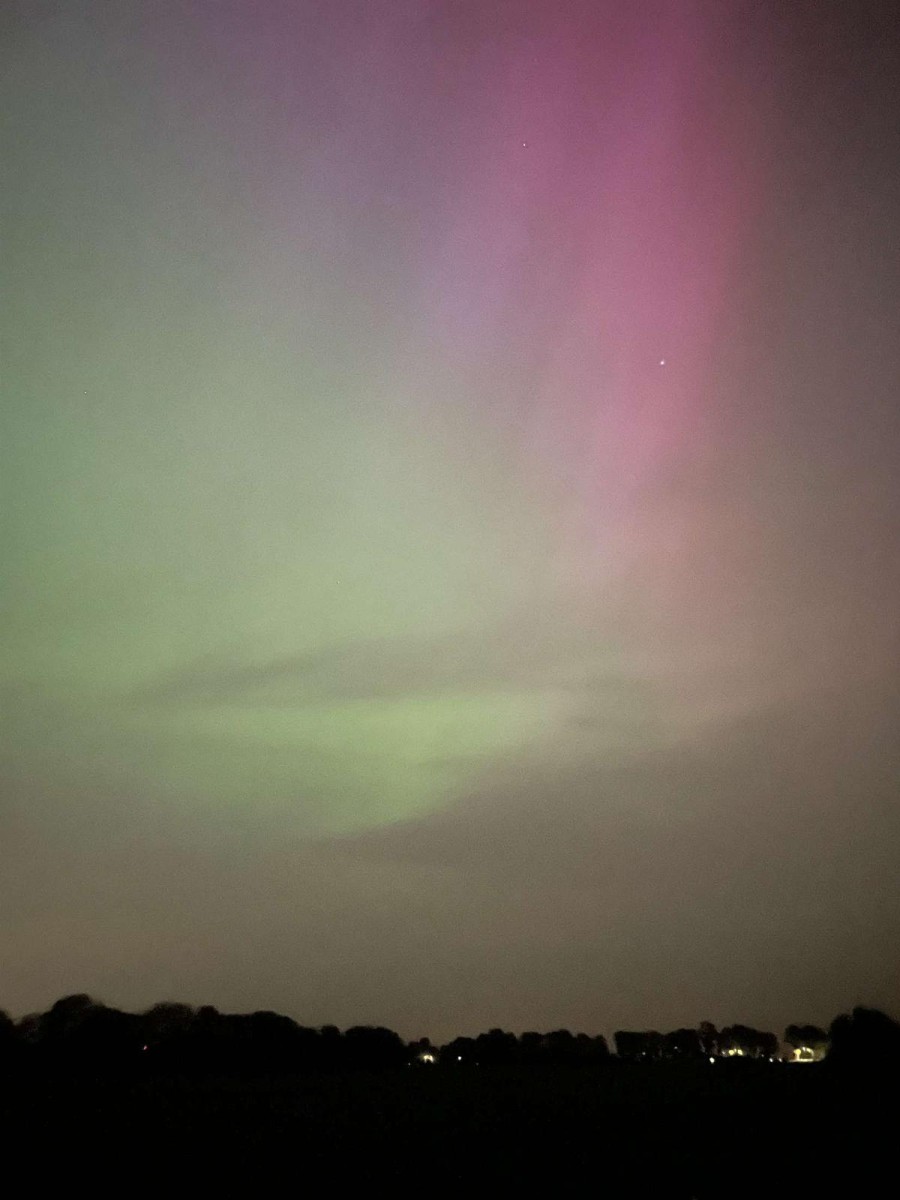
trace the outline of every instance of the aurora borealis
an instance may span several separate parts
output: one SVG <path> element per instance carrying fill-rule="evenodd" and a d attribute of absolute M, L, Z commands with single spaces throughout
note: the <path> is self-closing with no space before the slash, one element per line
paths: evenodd
<path fill-rule="evenodd" d="M 746 1018 L 764 1026 L 824 1018 L 857 1001 L 897 1008 L 897 666 L 898 523 L 897 174 L 888 99 L 898 42 L 875 8 L 741 3 L 500 0 L 127 0 L 65 4 L 36 0 L 6 16 L 3 412 L 4 564 L 1 1004 L 22 1012 L 79 989 L 131 1006 L 163 997 L 282 1010 L 310 1023 L 368 1021 L 435 1036 L 493 1024 L 603 1028 Z"/>

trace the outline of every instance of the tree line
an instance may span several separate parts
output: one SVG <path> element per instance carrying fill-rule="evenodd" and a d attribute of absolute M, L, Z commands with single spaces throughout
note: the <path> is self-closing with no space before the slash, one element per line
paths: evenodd
<path fill-rule="evenodd" d="M 440 1047 L 423 1038 L 406 1043 L 394 1030 L 376 1026 L 355 1026 L 342 1031 L 335 1026 L 307 1027 L 271 1010 L 236 1015 L 174 1002 L 158 1003 L 142 1013 L 128 1013 L 78 993 L 58 999 L 47 1011 L 14 1020 L 0 1010 L 0 1071 L 30 1068 L 84 1069 L 93 1072 L 152 1072 L 221 1073 L 366 1070 L 377 1071 L 406 1066 L 451 1068 L 519 1066 L 590 1067 L 612 1062 L 651 1063 L 729 1059 L 780 1061 L 780 1043 L 775 1034 L 738 1024 L 718 1029 L 709 1022 L 668 1032 L 619 1030 L 613 1035 L 614 1053 L 604 1038 L 562 1029 L 546 1033 L 526 1032 L 519 1035 L 496 1028 L 475 1037 L 458 1037 Z M 835 1065 L 900 1065 L 900 1024 L 878 1010 L 859 1007 L 834 1019 L 827 1031 L 814 1025 L 788 1025 L 783 1039 L 786 1044 Z"/>

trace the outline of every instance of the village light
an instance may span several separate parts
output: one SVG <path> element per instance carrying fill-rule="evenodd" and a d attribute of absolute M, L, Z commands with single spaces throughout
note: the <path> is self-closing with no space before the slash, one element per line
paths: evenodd
<path fill-rule="evenodd" d="M 805 1046 L 794 1047 L 792 1055 L 791 1061 L 796 1062 L 815 1062 L 820 1056 L 813 1047 Z"/>

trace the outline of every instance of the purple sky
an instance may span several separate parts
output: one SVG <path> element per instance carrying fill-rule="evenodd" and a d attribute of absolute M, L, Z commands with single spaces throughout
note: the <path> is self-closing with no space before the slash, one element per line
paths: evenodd
<path fill-rule="evenodd" d="M 722 0 L 265 0 L 85 0 L 79 3 L 12 3 L 3 18 L 6 185 L 3 338 L 3 616 L 0 653 L 0 1004 L 18 1014 L 79 990 L 134 1009 L 168 997 L 230 1009 L 277 1008 L 308 1024 L 383 1023 L 409 1036 L 568 1026 L 593 1031 L 739 1020 L 777 1029 L 865 1003 L 900 1011 L 898 646 L 900 439 L 898 36 L 882 5 Z"/>

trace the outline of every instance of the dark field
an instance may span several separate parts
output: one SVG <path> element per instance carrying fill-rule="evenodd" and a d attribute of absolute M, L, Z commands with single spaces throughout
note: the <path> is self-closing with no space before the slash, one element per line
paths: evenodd
<path fill-rule="evenodd" d="M 612 1062 L 600 1069 L 545 1070 L 413 1068 L 375 1074 L 356 1073 L 244 1079 L 184 1078 L 100 1079 L 48 1076 L 5 1080 L 2 1117 L 8 1170 L 20 1162 L 28 1169 L 26 1194 L 48 1183 L 89 1186 L 94 1194 L 132 1194 L 151 1187 L 159 1195 L 230 1193 L 234 1195 L 327 1194 L 349 1184 L 420 1190 L 494 1192 L 534 1185 L 543 1194 L 682 1197 L 807 1196 L 886 1197 L 898 1194 L 893 1080 L 839 1074 L 827 1067 L 736 1063 L 631 1065 Z"/>

